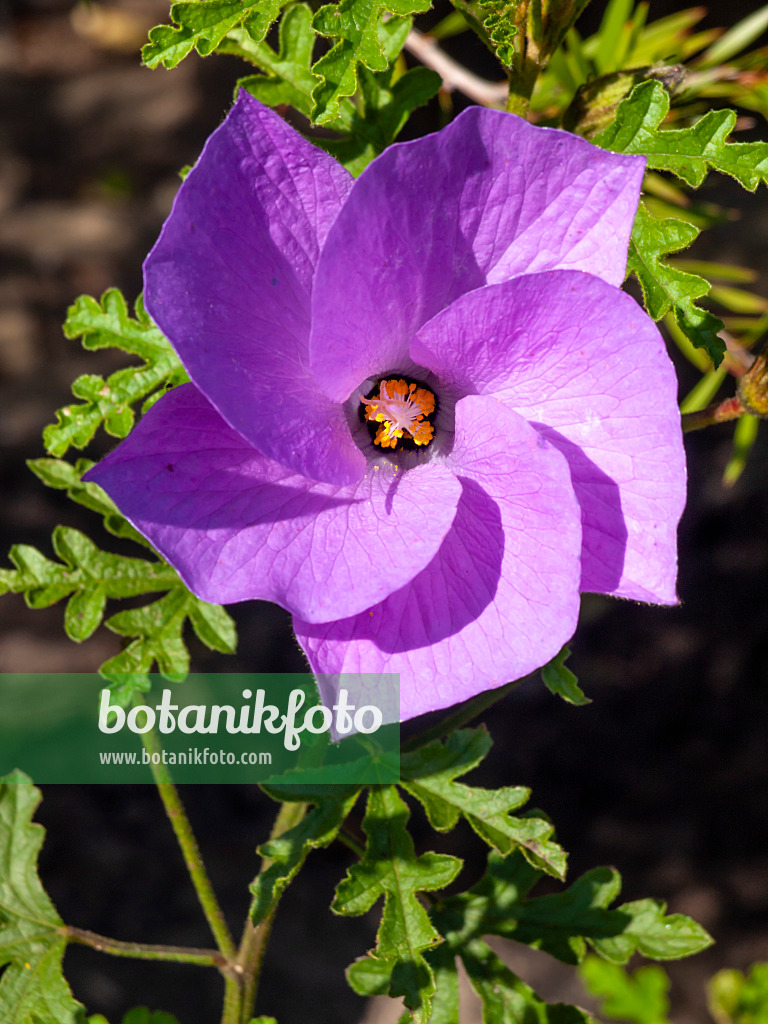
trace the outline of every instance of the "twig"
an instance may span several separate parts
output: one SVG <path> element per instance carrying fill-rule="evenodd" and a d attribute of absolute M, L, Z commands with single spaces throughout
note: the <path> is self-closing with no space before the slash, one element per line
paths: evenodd
<path fill-rule="evenodd" d="M 437 72 L 443 80 L 443 86 L 447 91 L 459 90 L 470 99 L 488 107 L 503 107 L 507 100 L 509 90 L 508 81 L 491 82 L 478 77 L 445 53 L 434 39 L 416 30 L 410 30 L 403 47 L 425 66 Z"/>

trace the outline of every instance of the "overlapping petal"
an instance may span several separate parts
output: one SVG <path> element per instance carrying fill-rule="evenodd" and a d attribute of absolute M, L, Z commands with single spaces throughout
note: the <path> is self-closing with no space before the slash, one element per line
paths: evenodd
<path fill-rule="evenodd" d="M 309 481 L 259 454 L 228 425 L 192 384 L 171 391 L 150 410 L 124 443 L 90 472 L 89 478 L 104 487 L 126 516 L 176 569 L 193 592 L 207 601 L 225 603 L 260 598 L 276 602 L 313 623 L 355 614 L 381 601 L 413 578 L 432 560 L 452 524 L 462 488 L 448 467 L 431 463 L 401 474 L 384 461 L 356 485 L 341 487 Z"/>
<path fill-rule="evenodd" d="M 363 614 L 318 626 L 294 619 L 295 631 L 315 672 L 332 674 L 321 678 L 321 686 L 333 686 L 333 672 L 400 672 L 401 714 L 404 719 L 452 704 L 528 673 L 555 655 L 573 632 L 578 617 L 581 531 L 580 516 L 565 458 L 517 414 L 494 398 L 469 396 L 458 402 L 456 438 L 450 464 L 461 483 L 462 493 L 455 520 L 433 561 L 409 584 Z"/>
<path fill-rule="evenodd" d="M 629 237 L 638 201 L 644 158 L 608 153 L 562 130 L 535 128 L 519 117 L 471 106 L 438 134 L 391 147 L 368 167 L 355 184 L 329 234 L 318 264 L 313 296 L 311 366 L 327 394 L 342 402 L 366 376 L 407 368 L 409 343 L 414 333 L 431 317 L 466 291 L 522 274 L 561 268 L 586 270 L 617 286 L 623 281 Z"/>
<path fill-rule="evenodd" d="M 365 462 L 350 437 L 342 411 L 320 392 L 309 368 L 310 295 L 316 263 L 330 226 L 348 194 L 353 179 L 337 162 L 301 137 L 274 112 L 243 92 L 224 124 L 210 137 L 198 162 L 185 181 L 159 239 L 145 263 L 145 299 L 148 311 L 174 346 L 193 380 L 231 426 L 263 453 L 307 477 L 337 483 L 349 483 L 362 477 Z"/>
<path fill-rule="evenodd" d="M 493 395 L 509 404 L 542 432 L 567 458 L 582 511 L 584 535 L 582 589 L 660 603 L 676 603 L 676 529 L 685 501 L 685 461 L 676 399 L 677 381 L 658 329 L 632 298 L 590 274 L 562 271 L 522 277 L 465 295 L 425 325 L 413 345 L 412 356 L 460 392 Z"/>

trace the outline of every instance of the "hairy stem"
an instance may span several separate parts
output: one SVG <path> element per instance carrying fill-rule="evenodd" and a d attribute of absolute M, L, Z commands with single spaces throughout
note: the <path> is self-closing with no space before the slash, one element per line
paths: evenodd
<path fill-rule="evenodd" d="M 251 1020 L 267 942 L 270 934 L 276 908 L 276 902 L 267 917 L 257 925 L 253 924 L 250 911 L 245 924 L 237 957 L 237 965 L 242 974 L 242 988 L 240 1017 L 222 1018 L 222 1024 L 247 1024 Z M 282 802 L 276 818 L 269 839 L 274 840 L 300 822 L 306 813 L 307 805 L 301 802 Z M 263 858 L 259 873 L 263 873 L 273 862 L 268 858 Z"/>
<path fill-rule="evenodd" d="M 174 831 L 198 899 L 220 952 L 227 961 L 233 961 L 236 956 L 235 945 L 217 900 L 200 853 L 196 839 L 178 792 L 165 765 L 161 762 L 161 757 L 153 758 L 153 754 L 161 754 L 161 744 L 153 730 L 142 735 L 143 744 L 150 756 L 150 765 L 154 780 L 169 820 Z"/>
<path fill-rule="evenodd" d="M 225 974 L 235 972 L 232 965 L 218 950 L 171 946 L 122 941 L 103 936 L 88 930 L 70 926 L 65 926 L 60 929 L 69 942 L 84 945 L 110 955 L 136 959 L 183 963 L 215 967 Z"/>

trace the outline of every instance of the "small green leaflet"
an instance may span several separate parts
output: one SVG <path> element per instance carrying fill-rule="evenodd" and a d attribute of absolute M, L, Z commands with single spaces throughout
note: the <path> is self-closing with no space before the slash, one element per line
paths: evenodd
<path fill-rule="evenodd" d="M 102 665 L 100 673 L 115 684 L 114 691 L 120 700 L 127 702 L 134 691 L 149 689 L 149 673 L 154 663 L 167 679 L 181 679 L 188 672 L 189 656 L 181 634 L 188 617 L 200 641 L 211 648 L 226 653 L 233 653 L 236 647 L 236 634 L 233 621 L 223 608 L 203 602 L 188 591 L 174 570 L 163 562 L 123 556 L 102 551 L 85 535 L 75 529 L 59 526 L 52 534 L 53 548 L 60 562 L 50 560 L 35 548 L 27 545 L 14 545 L 9 554 L 15 570 L 0 569 L 0 594 L 10 592 L 23 594 L 28 607 L 41 609 L 68 597 L 64 625 L 69 638 L 79 643 L 88 638 L 102 622 L 107 600 L 129 598 L 159 591 L 169 591 L 165 596 L 149 605 L 120 612 L 107 620 L 105 625 L 114 632 L 132 639 L 123 651 Z"/>
<path fill-rule="evenodd" d="M 708 986 L 708 1001 L 711 1014 L 719 1024 L 766 1024 L 768 1020 L 768 963 L 754 963 L 746 975 L 736 969 L 723 969 L 713 976 Z"/>
<path fill-rule="evenodd" d="M 174 67 L 194 49 L 203 56 L 209 55 L 216 49 L 230 30 L 239 26 L 246 27 L 254 40 L 259 41 L 263 40 L 272 24 L 277 18 L 288 0 L 185 0 L 171 5 L 170 16 L 175 25 L 159 25 L 149 30 L 149 42 L 142 48 L 142 59 L 144 64 L 153 69 L 161 65 L 169 69 Z"/>
<path fill-rule="evenodd" d="M 282 893 L 298 872 L 311 850 L 327 846 L 334 840 L 358 796 L 358 788 L 330 787 L 329 792 L 335 794 L 315 800 L 316 805 L 294 826 L 278 837 L 260 846 L 257 852 L 271 863 L 258 874 L 251 887 L 254 898 L 251 910 L 251 915 L 254 925 L 264 921 L 273 911 Z"/>
<path fill-rule="evenodd" d="M 454 828 L 460 816 L 464 817 L 480 837 L 505 856 L 518 847 L 534 866 L 560 878 L 565 876 L 566 856 L 561 847 L 550 840 L 554 829 L 548 821 L 532 817 L 516 818 L 509 813 L 527 802 L 530 792 L 524 787 L 506 787 L 493 791 L 458 783 L 454 780 L 474 768 L 488 753 L 492 742 L 483 728 L 474 730 L 462 730 L 451 735 L 445 742 L 435 741 L 401 757 L 402 786 L 423 804 L 432 825 L 440 832 Z"/>
<path fill-rule="evenodd" d="M 640 283 L 647 311 L 654 320 L 659 320 L 669 312 L 673 313 L 679 326 L 695 346 L 705 349 L 717 368 L 725 351 L 725 344 L 719 336 L 724 324 L 714 314 L 697 306 L 695 300 L 709 293 L 710 285 L 704 278 L 681 270 L 664 261 L 663 257 L 687 247 L 698 235 L 698 229 L 685 221 L 674 218 L 656 219 L 641 202 L 634 222 L 628 253 L 628 273 L 634 273 Z"/>
<path fill-rule="evenodd" d="M 668 1024 L 669 1001 L 667 995 L 669 988 L 669 977 L 662 968 L 651 966 L 642 967 L 630 974 L 621 966 L 607 962 L 597 956 L 589 955 L 579 969 L 580 976 L 590 992 L 601 999 L 600 1012 L 610 1017 L 641 1024 Z"/>
<path fill-rule="evenodd" d="M 313 141 L 327 149 L 355 175 L 359 174 L 369 162 L 394 140 L 415 108 L 427 102 L 440 89 L 441 77 L 425 68 L 414 68 L 398 77 L 393 66 L 376 74 L 360 69 L 360 96 L 358 105 L 346 97 L 339 100 L 337 117 L 326 124 L 347 138 L 322 139 L 313 136 Z M 311 118 L 313 108 L 312 91 L 318 82 L 312 71 L 312 57 L 315 38 L 311 25 L 313 13 L 307 4 L 297 4 L 287 10 L 280 23 L 278 53 L 265 42 L 254 44 L 243 29 L 232 31 L 220 50 L 239 55 L 252 62 L 266 73 L 242 78 L 237 84 L 269 106 L 288 104 Z M 388 61 L 393 61 L 401 49 L 411 23 L 409 18 L 391 18 L 378 26 L 379 41 Z"/>
<path fill-rule="evenodd" d="M 312 120 L 318 124 L 328 124 L 338 117 L 341 99 L 355 94 L 357 86 L 357 73 L 360 66 L 379 72 L 387 70 L 389 59 L 381 43 L 378 30 L 381 17 L 385 12 L 403 17 L 428 10 L 432 0 L 340 0 L 340 2 L 327 4 L 320 8 L 313 18 L 312 27 L 320 35 L 337 40 L 328 52 L 319 59 L 312 68 L 313 75 L 319 79 L 312 92 L 313 103 Z"/>
<path fill-rule="evenodd" d="M 520 63 L 522 50 L 518 37 L 519 31 L 515 22 L 521 12 L 525 16 L 527 5 L 520 0 L 477 0 L 474 11 L 479 17 L 480 22 L 488 37 L 501 64 L 508 68 L 516 67 Z"/>
<path fill-rule="evenodd" d="M 576 706 L 583 706 L 591 703 L 591 699 L 587 698 L 579 686 L 577 676 L 564 664 L 572 652 L 566 645 L 556 657 L 541 669 L 542 680 L 550 691 L 555 695 Z"/>
<path fill-rule="evenodd" d="M 132 366 L 117 371 L 106 378 L 90 374 L 77 377 L 72 386 L 73 395 L 83 403 L 66 406 L 57 412 L 57 422 L 46 427 L 43 436 L 49 454 L 61 456 L 72 446 L 82 449 L 91 441 L 100 425 L 112 436 L 123 438 L 131 431 L 135 417 L 132 405 L 144 399 L 144 410 L 169 388 L 189 379 L 169 343 L 151 321 L 139 299 L 135 306 L 136 318 L 130 317 L 125 299 L 117 289 L 109 289 L 99 301 L 89 296 L 82 296 L 70 307 L 63 329 L 67 339 L 82 338 L 83 347 L 91 350 L 112 347 L 140 357 L 145 365 L 139 368 Z"/>
<path fill-rule="evenodd" d="M 648 168 L 671 172 L 692 187 L 700 186 L 711 169 L 732 176 L 746 189 L 753 192 L 759 184 L 768 182 L 768 142 L 731 143 L 727 141 L 736 124 L 737 112 L 730 110 L 711 110 L 691 126 L 680 129 L 662 129 L 661 125 L 669 112 L 670 102 L 668 93 L 659 82 L 647 81 L 637 86 L 619 106 L 613 123 L 592 140 L 595 144 L 614 152 L 646 155 Z"/>
<path fill-rule="evenodd" d="M 4 1024 L 82 1024 L 82 1007 L 74 999 L 62 973 L 62 960 L 67 942 L 63 923 L 41 884 L 37 872 L 37 858 L 44 839 L 44 829 L 31 821 L 41 797 L 40 793 L 23 773 L 15 772 L 0 779 L 0 970 L 0 1018 Z"/>
<path fill-rule="evenodd" d="M 368 840 L 364 857 L 350 868 L 338 887 L 332 908 L 335 913 L 354 917 L 366 912 L 383 896 L 385 901 L 375 949 L 362 968 L 355 965 L 351 970 L 351 976 L 360 971 L 373 971 L 388 979 L 388 993 L 393 996 L 402 995 L 417 1020 L 429 1021 L 432 994 L 435 986 L 433 972 L 424 957 L 423 952 L 440 942 L 441 938 L 416 894 L 444 888 L 454 879 L 461 867 L 461 861 L 454 857 L 429 852 L 417 857 L 406 825 L 410 812 L 393 786 L 371 788 L 362 827 Z"/>

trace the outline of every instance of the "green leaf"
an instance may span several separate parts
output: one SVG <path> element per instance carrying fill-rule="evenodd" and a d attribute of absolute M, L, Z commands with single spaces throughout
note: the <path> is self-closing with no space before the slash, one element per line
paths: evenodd
<path fill-rule="evenodd" d="M 479 20 L 492 48 L 501 64 L 508 68 L 516 67 L 520 63 L 519 42 L 520 32 L 517 23 L 519 16 L 525 14 L 526 6 L 522 0 L 477 0 L 475 11 L 479 16 Z"/>
<path fill-rule="evenodd" d="M 271 863 L 257 875 L 251 887 L 254 898 L 251 910 L 251 916 L 254 924 L 258 924 L 268 917 L 285 889 L 300 869 L 311 850 L 327 846 L 334 840 L 357 798 L 359 792 L 358 788 L 335 787 L 336 795 L 316 800 L 316 805 L 294 826 L 275 839 L 271 840 L 259 847 L 258 853 Z"/>
<path fill-rule="evenodd" d="M 175 25 L 160 25 L 149 30 L 149 42 L 142 48 L 142 59 L 144 64 L 153 69 L 161 64 L 166 68 L 173 68 L 194 49 L 204 57 L 218 48 L 227 33 L 239 26 L 246 27 L 256 42 L 262 40 L 288 0 L 185 0 L 171 5 L 170 16 Z"/>
<path fill-rule="evenodd" d="M 490 738 L 483 729 L 460 731 L 449 736 L 445 743 L 436 741 L 403 756 L 401 760 L 401 775 L 404 787 L 424 805 L 431 824 L 440 832 L 454 828 L 460 816 L 465 818 L 480 837 L 504 855 L 518 847 L 534 865 L 558 877 L 564 877 L 566 858 L 563 850 L 549 839 L 554 831 L 549 822 L 534 818 L 515 818 L 510 812 L 525 803 L 530 791 L 523 787 L 506 787 L 492 791 L 455 782 L 456 778 L 472 769 L 484 758 L 491 746 Z"/>
<path fill-rule="evenodd" d="M 752 965 L 747 976 L 736 970 L 720 970 L 710 981 L 708 988 L 708 1000 L 711 1013 L 718 1024 L 768 1024 L 768 963 L 757 963 Z"/>
<path fill-rule="evenodd" d="M 370 161 L 394 141 L 414 109 L 427 102 L 440 88 L 441 78 L 424 67 L 415 68 L 397 77 L 392 66 L 382 72 L 372 73 L 364 68 L 360 68 L 360 101 L 357 106 L 348 98 L 339 99 L 337 116 L 325 124 L 345 137 L 338 139 L 312 138 L 314 142 L 331 152 L 352 174 L 359 174 Z M 278 53 L 265 43 L 253 44 L 242 30 L 232 32 L 222 49 L 244 56 L 267 73 L 242 78 L 237 84 L 268 105 L 289 104 L 310 118 L 313 110 L 312 90 L 318 83 L 312 72 L 312 55 L 315 38 L 311 25 L 312 13 L 307 4 L 298 4 L 288 10 L 281 21 Z M 392 18 L 378 25 L 379 40 L 387 60 L 392 60 L 401 49 L 411 22 L 406 18 Z"/>
<path fill-rule="evenodd" d="M 383 895 L 384 906 L 373 958 L 392 962 L 389 995 L 403 995 L 407 1006 L 428 1021 L 435 984 L 433 972 L 423 955 L 424 951 L 440 942 L 441 938 L 416 894 L 443 888 L 453 880 L 461 867 L 461 861 L 454 857 L 429 852 L 417 857 L 406 825 L 409 815 L 408 809 L 393 786 L 371 788 L 362 827 L 368 840 L 364 857 L 350 868 L 338 887 L 332 908 L 335 913 L 354 916 L 367 912 Z"/>
<path fill-rule="evenodd" d="M 140 1006 L 132 1009 L 125 1014 L 122 1020 L 122 1024 L 178 1024 L 177 1019 L 170 1014 L 159 1011 L 150 1011 L 146 1006 Z"/>
<path fill-rule="evenodd" d="M 132 540 L 146 547 L 151 547 L 144 537 L 135 530 L 122 515 L 107 494 L 95 483 L 82 481 L 82 477 L 94 464 L 91 460 L 81 459 L 74 465 L 63 460 L 50 458 L 40 458 L 27 461 L 27 465 L 46 486 L 66 491 L 68 497 L 76 503 L 97 512 L 103 516 L 105 528 L 114 535 Z"/>
<path fill-rule="evenodd" d="M 82 338 L 83 347 L 91 350 L 112 347 L 142 358 L 144 365 L 122 368 L 105 379 L 96 375 L 85 375 L 76 379 L 72 386 L 73 395 L 83 402 L 66 406 L 57 412 L 57 422 L 46 427 L 43 435 L 46 448 L 51 455 L 62 456 L 70 447 L 83 448 L 91 441 L 100 425 L 112 436 L 123 438 L 128 434 L 134 422 L 134 405 L 150 396 L 159 396 L 165 390 L 189 379 L 169 343 L 149 319 L 140 300 L 135 304 L 136 318 L 130 317 L 124 297 L 116 288 L 104 293 L 101 303 L 89 296 L 81 296 L 69 310 L 63 329 L 67 339 Z"/>
<path fill-rule="evenodd" d="M 667 997 L 669 986 L 669 977 L 662 968 L 651 966 L 641 967 L 630 975 L 621 966 L 607 962 L 597 956 L 588 956 L 578 970 L 589 992 L 601 999 L 600 1011 L 607 1016 L 640 1024 L 668 1024 L 669 1001 Z"/>
<path fill-rule="evenodd" d="M 67 942 L 62 921 L 40 882 L 37 872 L 37 859 L 44 837 L 42 826 L 32 823 L 32 818 L 41 798 L 40 793 L 23 773 L 15 772 L 0 779 L 0 969 L 0 1018 L 4 1024 L 77 1024 L 82 1021 L 82 1007 L 74 999 L 62 973 L 62 960 Z"/>
<path fill-rule="evenodd" d="M 709 282 L 697 275 L 688 273 L 665 262 L 664 256 L 685 248 L 697 237 L 698 231 L 693 225 L 675 218 L 657 219 L 640 203 L 633 227 L 628 256 L 628 272 L 635 274 L 641 286 L 647 311 L 654 320 L 658 320 L 671 311 L 681 329 L 694 345 L 705 350 L 716 367 L 722 360 L 726 345 L 718 335 L 723 328 L 722 321 L 712 314 L 696 305 L 695 300 L 707 294 L 710 287 Z"/>
<path fill-rule="evenodd" d="M 29 608 L 45 607 L 69 597 L 64 623 L 69 639 L 79 642 L 89 637 L 102 622 L 107 600 L 131 598 L 159 591 L 168 591 L 163 597 L 151 604 L 117 613 L 105 622 L 106 627 L 130 640 L 125 649 L 102 665 L 101 674 L 113 683 L 113 692 L 122 703 L 127 703 L 134 692 L 148 690 L 150 685 L 148 675 L 155 663 L 162 675 L 171 680 L 183 679 L 189 668 L 189 655 L 183 637 L 185 622 L 189 619 L 198 637 L 211 648 L 232 654 L 237 646 L 234 622 L 223 608 L 202 601 L 186 589 L 175 570 L 163 562 L 112 554 L 102 551 L 85 535 L 74 529 L 60 526 L 53 531 L 52 543 L 59 562 L 52 561 L 32 546 L 20 545 L 12 547 L 9 556 L 16 570 L 0 569 L 0 592 L 22 593 Z M 67 471 L 53 460 L 40 460 L 46 463 L 40 473 L 65 486 L 69 478 Z"/>
<path fill-rule="evenodd" d="M 357 74 L 360 67 L 379 72 L 386 71 L 391 57 L 386 54 L 379 33 L 380 18 L 386 12 L 403 17 L 430 9 L 431 0 L 340 0 L 340 2 L 327 4 L 319 9 L 313 18 L 312 27 L 318 34 L 337 40 L 328 52 L 319 59 L 312 68 L 313 75 L 319 80 L 312 91 L 313 104 L 312 119 L 319 124 L 328 124 L 338 117 L 341 100 L 355 93 L 357 86 Z"/>
<path fill-rule="evenodd" d="M 711 169 L 732 176 L 746 189 L 754 191 L 760 183 L 768 182 L 768 142 L 736 143 L 726 142 L 736 123 L 737 114 L 730 110 L 709 111 L 692 126 L 680 129 L 664 129 L 660 127 L 669 112 L 670 100 L 667 92 L 659 82 L 650 81 L 638 85 L 627 99 L 619 105 L 614 122 L 592 140 L 596 144 L 611 151 L 646 155 L 648 169 L 669 171 L 693 187 L 700 186 Z"/>
<path fill-rule="evenodd" d="M 561 697 L 567 702 L 577 706 L 583 706 L 591 703 L 591 699 L 586 697 L 578 684 L 577 676 L 564 664 L 572 652 L 566 645 L 556 657 L 541 669 L 542 681 L 553 694 Z"/>
<path fill-rule="evenodd" d="M 598 868 L 588 872 L 562 892 L 531 898 L 527 894 L 539 875 L 518 853 L 504 858 L 491 851 L 484 877 L 470 891 L 448 898 L 432 915 L 438 929 L 456 945 L 487 934 L 495 934 L 542 950 L 563 962 L 576 965 L 583 960 L 590 945 L 605 959 L 625 964 L 635 951 L 654 959 L 671 959 L 689 955 L 711 945 L 711 937 L 694 921 L 681 915 L 665 916 L 665 905 L 649 899 L 610 907 L 620 892 L 621 878 L 612 868 Z"/>
<path fill-rule="evenodd" d="M 588 1013 L 576 1007 L 563 1004 L 547 1004 L 527 985 L 505 965 L 486 943 L 476 939 L 461 948 L 460 954 L 471 983 L 483 1003 L 483 1024 L 593 1024 L 593 1020 Z"/>

